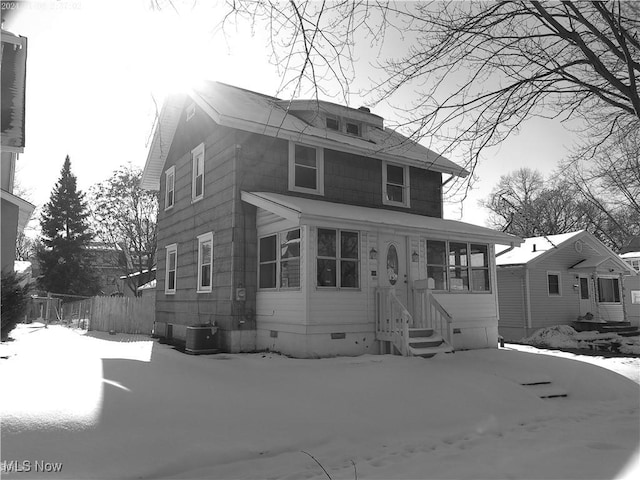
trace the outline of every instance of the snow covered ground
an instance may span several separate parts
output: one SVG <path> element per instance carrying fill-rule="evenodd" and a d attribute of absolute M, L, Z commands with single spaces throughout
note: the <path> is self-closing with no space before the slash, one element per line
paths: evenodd
<path fill-rule="evenodd" d="M 516 345 L 497 350 L 458 352 L 429 359 L 382 356 L 347 357 L 315 360 L 292 359 L 273 354 L 189 356 L 142 336 L 90 334 L 57 326 L 20 325 L 13 336 L 16 340 L 0 346 L 0 359 L 3 478 L 89 478 L 352 479 L 598 479 L 631 478 L 640 471 L 639 358 L 586 357 Z M 566 398 L 540 399 L 533 388 L 519 385 L 526 381 L 551 380 L 553 387 L 569 394 Z"/>

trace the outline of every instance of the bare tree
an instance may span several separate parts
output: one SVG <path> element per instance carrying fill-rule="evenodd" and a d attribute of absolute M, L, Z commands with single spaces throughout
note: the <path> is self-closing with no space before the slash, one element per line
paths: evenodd
<path fill-rule="evenodd" d="M 354 78 L 357 47 L 382 49 L 386 38 L 399 36 L 407 47 L 397 58 L 385 58 L 380 61 L 380 77 L 368 91 L 369 104 L 392 99 L 400 92 L 411 91 L 418 100 L 405 108 L 403 118 L 396 126 L 407 131 L 414 140 L 439 140 L 439 152 L 455 157 L 455 152 L 464 152 L 464 166 L 474 173 L 483 150 L 498 144 L 519 128 L 526 119 L 535 116 L 584 121 L 584 140 L 595 151 L 610 136 L 622 128 L 637 132 L 640 119 L 640 100 L 637 78 L 640 73 L 640 6 L 633 2 L 506 1 L 492 2 L 435 2 L 323 1 L 227 0 L 228 12 L 221 28 L 229 29 L 240 22 L 248 22 L 255 28 L 265 28 L 269 33 L 273 62 L 282 69 L 283 86 L 323 95 L 334 93 L 336 84 L 345 100 L 350 96 L 349 86 Z"/>
<path fill-rule="evenodd" d="M 107 180 L 92 187 L 90 191 L 90 208 L 93 227 L 98 237 L 118 253 L 115 257 L 121 271 L 126 277 L 126 282 L 134 293 L 137 289 L 148 276 L 142 275 L 143 272 L 150 272 L 155 265 L 157 244 L 157 222 L 158 202 L 156 193 L 144 190 L 140 187 L 141 169 L 129 165 L 122 166 Z"/>
<path fill-rule="evenodd" d="M 583 151 L 579 151 L 571 158 L 564 162 L 559 174 L 566 178 L 576 196 L 590 206 L 591 216 L 599 218 L 599 233 L 603 240 L 615 250 L 621 249 L 635 236 L 640 235 L 640 135 L 636 133 L 617 132 L 597 154 L 586 159 Z"/>

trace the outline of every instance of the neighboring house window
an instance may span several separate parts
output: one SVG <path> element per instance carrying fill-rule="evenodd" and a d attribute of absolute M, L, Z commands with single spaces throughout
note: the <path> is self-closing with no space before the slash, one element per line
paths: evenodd
<path fill-rule="evenodd" d="M 599 302 L 604 303 L 620 303 L 619 278 L 598 278 L 598 294 Z"/>
<path fill-rule="evenodd" d="M 177 258 L 177 244 L 173 244 L 166 247 L 166 266 L 165 289 L 165 294 L 175 294 L 176 290 Z"/>
<path fill-rule="evenodd" d="M 208 232 L 208 233 L 198 236 L 198 275 L 197 292 L 212 292 L 212 278 L 213 256 L 213 232 Z"/>
<path fill-rule="evenodd" d="M 409 206 L 409 167 L 383 162 L 383 203 L 387 205 Z"/>
<path fill-rule="evenodd" d="M 358 232 L 336 230 L 332 229 L 318 229 L 317 240 L 317 287 L 359 288 L 359 236 Z"/>
<path fill-rule="evenodd" d="M 197 201 L 203 198 L 204 192 L 204 144 L 200 144 L 199 146 L 192 150 L 192 201 Z"/>
<path fill-rule="evenodd" d="M 428 240 L 426 244 L 427 260 L 426 264 L 427 272 L 427 284 L 429 289 L 458 292 L 487 292 L 491 291 L 489 268 L 489 246 L 485 244 L 473 244 L 462 242 L 451 242 L 436 240 Z"/>
<path fill-rule="evenodd" d="M 165 172 L 165 178 L 166 182 L 165 187 L 165 210 L 172 208 L 174 204 L 175 200 L 175 166 L 173 166 Z"/>
<path fill-rule="evenodd" d="M 548 296 L 561 296 L 560 277 L 560 272 L 547 272 Z"/>
<path fill-rule="evenodd" d="M 259 243 L 259 288 L 265 289 L 288 288 L 300 288 L 300 229 L 295 229 L 260 238 Z"/>
<path fill-rule="evenodd" d="M 289 147 L 289 190 L 306 193 L 324 194 L 324 158 L 322 149 L 290 142 Z"/>

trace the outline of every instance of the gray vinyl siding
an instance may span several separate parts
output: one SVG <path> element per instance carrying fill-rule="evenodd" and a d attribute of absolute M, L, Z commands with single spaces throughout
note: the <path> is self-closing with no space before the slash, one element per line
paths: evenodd
<path fill-rule="evenodd" d="M 497 267 L 497 286 L 499 301 L 499 332 L 507 341 L 518 340 L 526 335 L 527 319 L 526 286 L 526 274 L 525 267 L 521 266 Z"/>

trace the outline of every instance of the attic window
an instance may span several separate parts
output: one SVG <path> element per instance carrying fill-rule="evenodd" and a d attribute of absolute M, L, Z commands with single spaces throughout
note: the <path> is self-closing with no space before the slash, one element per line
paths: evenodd
<path fill-rule="evenodd" d="M 357 136 L 361 136 L 361 125 L 352 121 L 347 121 L 346 124 L 346 133 Z"/>
<path fill-rule="evenodd" d="M 338 119 L 337 118 L 327 117 L 326 120 L 326 127 L 329 129 L 339 131 L 340 129 L 340 123 Z"/>

